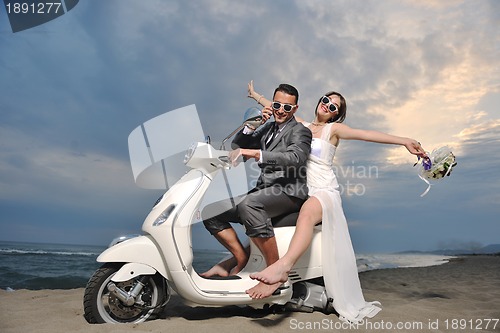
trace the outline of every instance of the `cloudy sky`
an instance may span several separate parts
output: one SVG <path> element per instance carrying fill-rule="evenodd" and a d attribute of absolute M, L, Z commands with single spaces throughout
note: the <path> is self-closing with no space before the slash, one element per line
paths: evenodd
<path fill-rule="evenodd" d="M 139 188 L 134 182 L 128 154 L 128 135 L 145 121 L 180 107 L 196 104 L 204 133 L 219 140 L 240 124 L 242 112 L 256 103 L 246 97 L 247 82 L 253 78 L 257 91 L 269 97 L 280 82 L 293 84 L 301 91 L 298 115 L 311 121 L 316 100 L 328 90 L 340 91 L 348 101 L 348 126 L 382 131 L 417 139 L 428 151 L 448 144 L 457 155 L 458 165 L 449 178 L 436 183 L 425 197 L 419 197 L 427 185 L 418 178 L 413 157 L 400 147 L 361 142 L 341 142 L 336 159 L 343 189 L 343 202 L 356 252 L 383 252 L 477 246 L 500 242 L 500 183 L 497 166 L 500 156 L 500 2 L 495 0 L 345 1 L 265 1 L 200 0 L 196 1 L 82 0 L 72 11 L 49 23 L 13 34 L 3 5 L 0 12 L 0 240 L 106 245 L 116 235 L 140 232 L 141 222 L 161 192 Z M 210 248 L 216 244 L 201 230 L 196 230 L 196 246 Z"/>

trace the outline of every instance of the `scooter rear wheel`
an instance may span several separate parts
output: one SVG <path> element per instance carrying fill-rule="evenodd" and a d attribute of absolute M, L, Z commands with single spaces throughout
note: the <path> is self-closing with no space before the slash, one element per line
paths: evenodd
<path fill-rule="evenodd" d="M 120 269 L 123 264 L 113 263 L 106 263 L 94 273 L 88 282 L 85 290 L 84 299 L 84 316 L 88 323 L 139 323 L 151 318 L 156 313 L 160 312 L 168 299 L 168 289 L 162 277 L 158 274 L 153 276 L 149 276 L 145 281 L 144 286 L 141 292 L 137 297 L 142 304 L 136 303 L 130 306 L 125 304 L 109 291 L 107 286 L 114 274 Z M 139 277 L 127 281 L 115 283 L 116 286 L 127 292 L 131 289 Z"/>

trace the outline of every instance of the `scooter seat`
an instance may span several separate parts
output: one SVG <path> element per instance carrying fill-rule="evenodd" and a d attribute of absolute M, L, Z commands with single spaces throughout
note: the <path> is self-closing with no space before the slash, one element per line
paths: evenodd
<path fill-rule="evenodd" d="M 295 213 L 284 214 L 271 219 L 274 228 L 279 227 L 295 226 L 299 213 L 297 212 L 293 212 Z"/>
<path fill-rule="evenodd" d="M 293 212 L 295 213 L 284 214 L 271 219 L 274 228 L 283 227 L 296 226 L 296 222 L 299 214 L 299 212 Z M 320 221 L 317 225 L 318 225 L 322 224 L 321 223 Z"/>

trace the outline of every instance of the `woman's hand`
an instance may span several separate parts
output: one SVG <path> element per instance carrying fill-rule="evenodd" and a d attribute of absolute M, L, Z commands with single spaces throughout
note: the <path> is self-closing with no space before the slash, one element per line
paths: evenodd
<path fill-rule="evenodd" d="M 271 108 L 271 101 L 267 100 L 264 96 L 259 94 L 255 92 L 253 83 L 252 79 L 248 84 L 248 98 L 252 98 L 264 107 L 262 110 L 262 122 L 260 123 L 264 124 L 273 114 L 273 112 Z"/>
<path fill-rule="evenodd" d="M 251 80 L 248 84 L 248 96 L 246 97 L 253 98 L 255 100 L 261 96 L 259 95 L 255 92 L 253 84 L 253 80 Z"/>
<path fill-rule="evenodd" d="M 257 93 L 254 88 L 253 81 L 252 79 L 248 84 L 248 97 L 253 99 L 259 104 L 265 107 L 267 106 L 271 106 L 273 102 L 267 99 L 262 95 Z"/>
<path fill-rule="evenodd" d="M 428 158 L 427 154 L 423 148 L 420 143 L 413 139 L 407 139 L 404 145 L 410 153 L 418 156 L 422 158 Z"/>

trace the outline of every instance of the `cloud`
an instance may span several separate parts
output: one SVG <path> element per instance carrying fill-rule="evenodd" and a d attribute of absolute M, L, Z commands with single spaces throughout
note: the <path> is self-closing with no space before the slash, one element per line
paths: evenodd
<path fill-rule="evenodd" d="M 36 205 L 48 204 L 68 207 L 84 210 L 108 210 L 113 202 L 119 205 L 116 201 L 124 193 L 130 192 L 135 190 L 129 163 L 104 155 L 80 150 L 76 143 L 71 147 L 63 148 L 49 145 L 45 142 L 34 142 L 32 137 L 8 128 L 1 128 L 0 165 L 0 199 L 4 201 L 15 202 L 26 200 L 35 200 Z M 131 181 L 124 182 L 127 178 Z"/>
<path fill-rule="evenodd" d="M 149 119 L 180 107 L 196 104 L 204 132 L 218 142 L 240 124 L 244 110 L 256 103 L 246 98 L 246 83 L 254 78 L 257 91 L 270 98 L 275 87 L 283 81 L 296 85 L 300 92 L 299 116 L 311 121 L 317 100 L 326 91 L 337 90 L 347 98 L 348 108 L 347 124 L 352 127 L 378 130 L 418 139 L 428 151 L 448 143 L 457 154 L 459 164 L 451 177 L 436 185 L 424 200 L 417 197 L 425 187 L 412 167 L 415 160 L 404 148 L 363 142 L 341 141 L 336 158 L 339 166 L 378 167 L 378 176 L 363 178 L 349 176 L 342 178 L 364 186 L 367 192 L 361 196 L 355 194 L 343 196 L 348 220 L 354 219 L 353 238 L 367 248 L 404 247 L 410 236 L 419 235 L 423 245 L 437 242 L 437 234 L 446 233 L 441 224 L 456 233 L 469 234 L 487 240 L 497 229 L 487 219 L 497 213 L 498 185 L 494 171 L 499 154 L 497 147 L 500 94 L 498 78 L 499 50 L 498 24 L 500 13 L 498 1 L 426 1 L 402 3 L 398 1 L 271 1 L 238 2 L 228 1 L 122 1 L 82 2 L 64 17 L 20 34 L 0 34 L 0 66 L 2 70 L 0 111 L 0 196 L 4 210 L 10 207 L 8 218 L 17 221 L 24 220 L 14 208 L 29 201 L 82 215 L 82 206 L 95 207 L 95 214 L 81 217 L 99 221 L 110 219 L 113 228 L 134 229 L 156 193 L 143 192 L 134 186 L 128 159 L 127 138 L 132 130 Z M 465 218 L 480 220 L 476 233 L 463 223 L 452 224 Z M 120 225 L 106 213 L 121 205 Z M 49 220 L 59 216 L 48 212 Z"/>
<path fill-rule="evenodd" d="M 457 136 L 458 138 L 467 143 L 476 142 L 482 140 L 487 140 L 498 141 L 498 136 L 500 125 L 500 119 L 497 119 L 473 125 L 471 127 L 463 129 Z"/>

